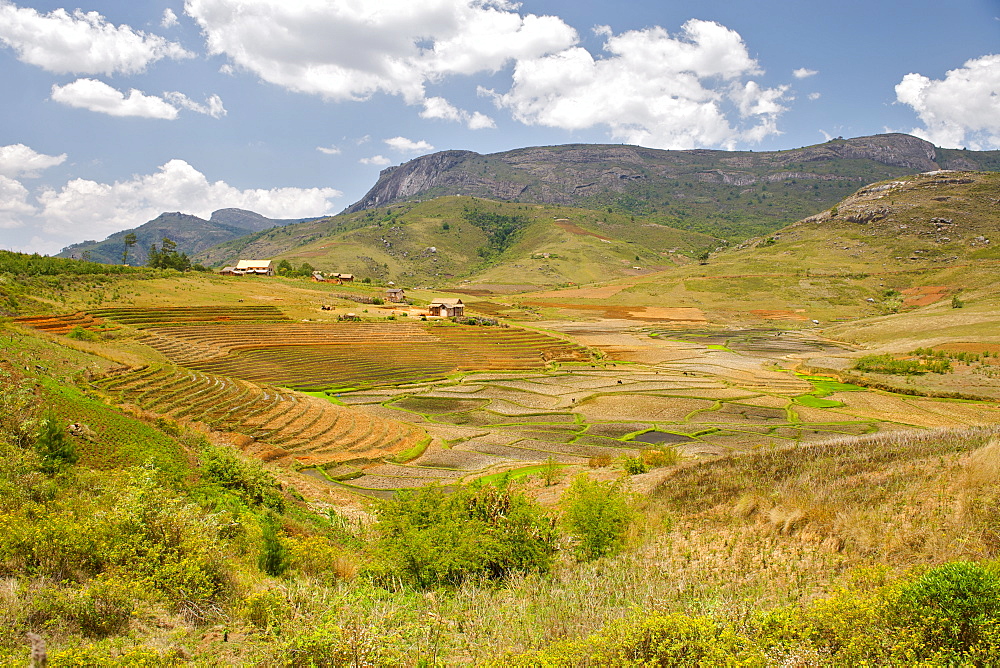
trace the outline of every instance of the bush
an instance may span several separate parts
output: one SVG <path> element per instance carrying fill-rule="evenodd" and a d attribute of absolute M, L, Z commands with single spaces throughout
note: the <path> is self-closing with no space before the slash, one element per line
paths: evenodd
<path fill-rule="evenodd" d="M 38 435 L 35 440 L 35 448 L 41 460 L 41 470 L 49 475 L 54 474 L 76 463 L 79 458 L 74 445 L 60 424 L 58 419 L 50 409 L 42 419 Z"/>
<path fill-rule="evenodd" d="M 591 560 L 615 554 L 624 547 L 626 535 L 635 518 L 635 513 L 630 506 L 628 498 L 617 483 L 592 480 L 584 473 L 575 478 L 561 500 L 562 514 L 561 523 L 575 541 L 574 552 L 580 560 Z"/>
<path fill-rule="evenodd" d="M 285 503 L 280 486 L 270 473 L 265 470 L 259 461 L 240 458 L 231 448 L 207 445 L 201 452 L 201 472 L 204 481 L 232 493 L 252 508 L 263 507 L 283 514 L 285 507 Z"/>
<path fill-rule="evenodd" d="M 969 562 L 952 562 L 932 569 L 916 580 L 902 588 L 896 605 L 897 623 L 904 627 L 918 630 L 921 659 L 941 659 L 958 662 L 971 652 L 982 653 L 984 642 L 990 644 L 993 651 L 1000 651 L 998 632 L 1000 628 L 1000 577 L 979 565 Z"/>
<path fill-rule="evenodd" d="M 764 654 L 747 638 L 737 633 L 732 627 L 718 623 L 708 617 L 693 617 L 682 614 L 655 613 L 646 617 L 612 622 L 600 631 L 582 640 L 561 642 L 536 654 L 504 658 L 504 665 L 548 666 L 554 665 L 619 666 L 661 666 L 684 667 L 723 666 L 767 666 L 768 662 Z"/>
<path fill-rule="evenodd" d="M 627 474 L 632 475 L 642 474 L 648 472 L 650 467 L 641 456 L 635 457 L 624 455 L 621 459 L 622 467 Z"/>
<path fill-rule="evenodd" d="M 281 541 L 278 534 L 279 524 L 278 520 L 268 513 L 261 518 L 262 542 L 261 552 L 258 558 L 258 567 L 267 574 L 275 577 L 283 574 L 289 565 L 288 550 Z"/>
<path fill-rule="evenodd" d="M 556 548 L 556 534 L 542 508 L 522 495 L 505 486 L 475 485 L 448 493 L 441 488 L 431 487 L 400 493 L 396 499 L 383 502 L 379 508 L 376 529 L 382 536 L 376 547 L 377 558 L 388 574 L 421 587 L 428 587 L 441 584 L 457 585 L 470 578 L 500 579 L 514 573 L 549 570 Z"/>

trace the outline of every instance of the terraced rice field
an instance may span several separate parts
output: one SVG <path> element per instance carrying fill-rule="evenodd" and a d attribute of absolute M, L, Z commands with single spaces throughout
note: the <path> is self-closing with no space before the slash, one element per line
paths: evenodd
<path fill-rule="evenodd" d="M 22 319 L 22 323 L 56 332 L 114 322 L 140 329 L 140 340 L 172 362 L 124 372 L 95 381 L 95 387 L 116 401 L 133 404 L 151 412 L 248 435 L 256 442 L 247 450 L 266 460 L 307 466 L 315 478 L 373 496 L 428 484 L 449 485 L 503 472 L 537 473 L 540 465 L 602 465 L 624 456 L 639 457 L 647 451 L 672 448 L 685 457 L 717 456 L 728 452 L 806 443 L 885 430 L 1000 423 L 1000 408 L 991 404 L 900 396 L 783 371 L 772 363 L 789 355 L 825 354 L 838 348 L 800 335 L 759 330 L 738 332 L 698 331 L 640 333 L 644 345 L 669 351 L 632 363 L 599 361 L 583 346 L 533 330 L 412 322 L 295 323 L 274 308 L 109 309 L 49 318 Z M 347 406 L 302 394 L 294 389 L 325 391 Z"/>
<path fill-rule="evenodd" d="M 544 368 L 548 362 L 587 360 L 590 354 L 585 348 L 538 332 L 516 328 L 493 328 L 417 323 L 347 323 L 323 324 L 274 323 L 265 327 L 245 324 L 221 325 L 180 325 L 145 328 L 144 342 L 176 363 L 205 372 L 304 390 L 361 388 L 423 382 L 444 378 L 455 373 L 474 370 L 531 370 Z"/>
<path fill-rule="evenodd" d="M 381 394 L 379 403 L 360 406 L 386 416 L 394 412 L 438 437 L 446 447 L 434 447 L 402 469 L 370 469 L 348 483 L 359 492 L 384 494 L 387 489 L 467 481 L 501 471 L 532 471 L 545 462 L 568 465 L 642 455 L 643 451 L 673 448 L 686 457 L 715 456 L 731 452 L 815 442 L 846 435 L 858 435 L 891 429 L 938 426 L 944 418 L 959 425 L 1000 421 L 1000 409 L 989 404 L 899 396 L 860 388 L 831 395 L 828 408 L 801 405 L 801 398 L 823 392 L 809 382 L 786 372 L 768 389 L 766 380 L 748 375 L 743 386 L 709 373 L 694 375 L 669 363 L 653 367 L 634 365 L 595 369 L 589 365 L 570 365 L 542 373 L 472 373 L 455 380 L 412 387 L 402 394 Z M 450 470 L 447 475 L 430 471 Z"/>
<path fill-rule="evenodd" d="M 392 456 L 413 447 L 427 435 L 419 428 L 399 421 L 384 419 L 294 392 L 168 365 L 120 373 L 92 382 L 95 387 L 118 402 L 137 405 L 145 410 L 179 420 L 203 423 L 217 430 L 236 432 L 250 437 L 260 442 L 252 449 L 265 460 L 314 465 L 348 462 L 368 463 Z"/>
<path fill-rule="evenodd" d="M 209 306 L 187 307 L 137 308 L 132 307 L 97 309 L 85 312 L 50 316 L 37 316 L 17 318 L 15 322 L 41 330 L 63 335 L 76 327 L 87 329 L 93 329 L 98 327 L 107 328 L 108 322 L 138 326 L 192 322 L 256 322 L 260 321 L 277 322 L 290 320 L 275 306 L 249 306 Z"/>

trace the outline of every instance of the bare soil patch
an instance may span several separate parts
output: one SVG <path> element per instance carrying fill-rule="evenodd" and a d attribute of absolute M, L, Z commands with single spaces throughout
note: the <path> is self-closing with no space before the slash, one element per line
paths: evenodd
<path fill-rule="evenodd" d="M 800 313 L 796 313 L 788 310 L 776 310 L 754 309 L 750 311 L 751 315 L 768 320 L 789 320 L 804 321 L 809 319 Z"/>

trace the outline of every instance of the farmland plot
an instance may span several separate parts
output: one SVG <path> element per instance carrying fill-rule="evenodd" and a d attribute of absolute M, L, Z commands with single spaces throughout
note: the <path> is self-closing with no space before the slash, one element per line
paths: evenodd
<path fill-rule="evenodd" d="M 671 448 L 687 457 L 720 455 L 732 451 L 820 441 L 837 436 L 901 428 L 997 422 L 997 408 L 973 402 L 918 399 L 803 378 L 764 363 L 788 355 L 828 352 L 825 344 L 794 335 L 760 331 L 644 335 L 644 347 L 672 346 L 670 354 L 651 354 L 649 364 L 595 358 L 587 348 L 534 330 L 408 322 L 292 323 L 275 307 L 240 307 L 173 309 L 109 309 L 36 319 L 21 323 L 61 334 L 79 326 L 97 330 L 124 324 L 141 331 L 141 341 L 173 362 L 119 373 L 94 381 L 95 387 L 114 401 L 137 405 L 150 412 L 246 435 L 257 440 L 247 450 L 268 461 L 310 467 L 313 477 L 375 496 L 428 484 L 451 485 L 504 471 L 526 473 L 544 465 L 580 465 Z M 340 472 L 350 470 L 351 480 L 334 481 Z M 613 338 L 617 347 L 638 336 Z M 682 337 L 683 345 L 658 339 Z M 294 389 L 318 391 L 309 397 Z"/>

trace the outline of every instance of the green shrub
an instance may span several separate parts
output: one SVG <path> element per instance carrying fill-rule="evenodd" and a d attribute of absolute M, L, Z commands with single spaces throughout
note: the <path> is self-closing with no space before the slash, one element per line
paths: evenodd
<path fill-rule="evenodd" d="M 624 547 L 626 535 L 635 518 L 635 513 L 630 506 L 628 498 L 617 483 L 597 481 L 590 478 L 584 473 L 575 478 L 563 496 L 561 502 L 562 511 L 561 524 L 574 540 L 574 552 L 580 560 L 591 560 L 615 554 Z"/>
<path fill-rule="evenodd" d="M 474 485 L 449 493 L 440 488 L 430 487 L 400 493 L 396 499 L 384 502 L 379 506 L 376 528 L 381 537 L 376 546 L 377 559 L 386 574 L 423 588 L 441 584 L 456 585 L 471 578 L 501 579 L 513 573 L 548 570 L 556 549 L 556 534 L 542 508 L 523 495 L 504 486 Z"/>
<path fill-rule="evenodd" d="M 920 659 L 940 659 L 961 663 L 961 658 L 971 653 L 981 653 L 987 649 L 997 652 L 992 656 L 1000 656 L 1000 577 L 977 564 L 969 562 L 952 562 L 932 569 L 913 582 L 902 587 L 896 606 L 897 624 L 918 631 L 920 644 L 919 651 Z"/>
<path fill-rule="evenodd" d="M 334 625 L 322 625 L 317 628 L 296 636 L 279 648 L 276 657 L 281 662 L 275 664 L 296 668 L 329 668 L 345 666 L 387 666 L 404 664 L 399 657 L 388 657 L 382 646 L 383 634 L 364 628 L 354 628 L 346 630 Z"/>
<path fill-rule="evenodd" d="M 506 658 L 498 665 L 549 666 L 561 665 L 633 667 L 658 666 L 685 667 L 732 666 L 750 667 L 769 665 L 767 658 L 749 639 L 735 631 L 731 626 L 721 624 L 707 617 L 693 617 L 682 614 L 655 613 L 645 617 L 611 622 L 600 631 L 584 639 L 557 643 L 539 653 Z"/>
<path fill-rule="evenodd" d="M 632 475 L 636 475 L 645 473 L 649 471 L 650 467 L 644 460 L 642 456 L 632 457 L 633 456 L 624 455 L 621 459 L 622 467 L 627 474 Z"/>
<path fill-rule="evenodd" d="M 78 462 L 78 455 L 74 445 L 61 425 L 59 420 L 50 409 L 45 414 L 41 422 L 40 428 L 35 440 L 35 448 L 41 460 L 41 470 L 49 475 L 54 474 Z"/>
<path fill-rule="evenodd" d="M 69 331 L 66 335 L 70 339 L 82 341 L 95 342 L 100 340 L 100 336 L 96 333 L 84 328 L 81 326 L 76 326 Z"/>
<path fill-rule="evenodd" d="M 201 450 L 201 473 L 204 481 L 229 492 L 235 495 L 251 508 L 263 507 L 279 513 L 284 513 L 285 503 L 279 484 L 258 460 L 249 460 L 241 458 L 231 448 L 208 445 Z"/>
<path fill-rule="evenodd" d="M 274 516 L 267 514 L 261 517 L 262 543 L 261 550 L 258 560 L 258 567 L 264 572 L 272 576 L 278 576 L 284 573 L 289 565 L 288 549 L 282 542 L 278 534 L 279 522 Z"/>

